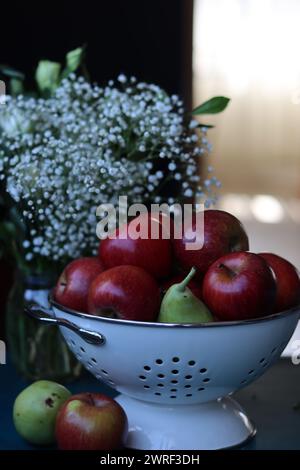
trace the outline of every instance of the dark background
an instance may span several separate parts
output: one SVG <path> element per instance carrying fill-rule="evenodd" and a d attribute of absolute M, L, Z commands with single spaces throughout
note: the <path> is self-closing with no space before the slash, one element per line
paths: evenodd
<path fill-rule="evenodd" d="M 176 93 L 184 98 L 187 109 L 191 109 L 192 55 L 192 26 L 193 0 L 85 0 L 84 2 L 66 1 L 54 2 L 20 2 L 10 1 L 2 2 L 0 10 L 1 19 L 0 28 L 0 64 L 7 64 L 25 73 L 28 88 L 34 86 L 34 72 L 40 58 L 63 62 L 66 52 L 82 45 L 87 44 L 86 64 L 92 79 L 102 84 L 122 73 L 136 76 L 138 80 L 153 82 L 163 87 L 169 93 Z M 12 281 L 12 267 L 3 257 L 0 261 L 0 278 L 2 287 L 0 291 L 0 339 L 3 338 L 3 314 L 7 294 Z"/>
<path fill-rule="evenodd" d="M 7 2 L 1 5 L 1 18 L 0 41 L 1 46 L 0 63 L 5 63 L 25 72 L 30 83 L 39 58 L 63 62 L 65 52 L 87 43 L 87 66 L 93 80 L 103 83 L 107 80 L 115 77 L 121 72 L 130 75 L 135 75 L 138 79 L 159 84 L 170 93 L 180 94 L 185 100 L 187 106 L 191 106 L 191 65 L 192 43 L 192 18 L 193 0 L 86 0 L 82 2 L 69 1 L 53 2 Z"/>

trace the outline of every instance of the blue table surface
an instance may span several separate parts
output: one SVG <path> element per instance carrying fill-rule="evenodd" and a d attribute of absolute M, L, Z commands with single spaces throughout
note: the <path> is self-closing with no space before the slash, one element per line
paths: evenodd
<path fill-rule="evenodd" d="M 300 407 L 295 406 L 300 403 L 300 367 L 292 365 L 291 361 L 282 359 L 254 383 L 236 393 L 235 397 L 244 408 L 257 427 L 257 436 L 244 448 L 256 450 L 269 449 L 291 450 L 300 449 Z M 28 385 L 17 373 L 12 364 L 0 365 L 0 450 L 30 450 L 35 449 L 20 438 L 14 428 L 12 417 L 12 409 L 14 401 L 19 392 Z M 74 393 L 86 391 L 99 391 L 114 397 L 115 392 L 94 378 L 88 372 L 79 380 L 67 386 Z"/>

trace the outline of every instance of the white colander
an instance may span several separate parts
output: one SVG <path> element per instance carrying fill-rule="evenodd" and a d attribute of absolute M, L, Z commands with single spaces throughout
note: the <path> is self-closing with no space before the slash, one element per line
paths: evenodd
<path fill-rule="evenodd" d="M 223 322 L 194 325 L 147 323 L 104 318 L 76 312 L 63 307 L 51 299 L 52 311 L 34 305 L 26 308 L 26 312 L 41 321 L 58 324 L 69 347 L 86 368 L 99 379 L 120 392 L 117 400 L 126 411 L 129 421 L 129 433 L 127 447 L 139 449 L 216 449 L 234 446 L 242 443 L 255 434 L 255 428 L 242 409 L 229 395 L 250 383 L 263 374 L 280 356 L 290 339 L 299 319 L 300 308 L 258 319 L 239 322 Z"/>

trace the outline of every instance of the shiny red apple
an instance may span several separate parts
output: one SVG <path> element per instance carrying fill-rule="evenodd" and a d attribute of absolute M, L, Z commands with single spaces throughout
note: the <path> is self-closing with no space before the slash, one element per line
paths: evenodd
<path fill-rule="evenodd" d="M 300 304 L 300 279 L 299 274 L 294 265 L 285 259 L 273 253 L 259 253 L 260 256 L 264 258 L 273 271 L 276 279 L 277 288 L 276 301 L 274 309 L 275 312 L 280 312 L 288 309 Z"/>
<path fill-rule="evenodd" d="M 103 264 L 98 257 L 83 257 L 73 261 L 67 265 L 60 276 L 54 289 L 54 300 L 66 307 L 83 312 L 87 312 L 88 307 L 87 304 L 88 291 L 92 282 L 104 269 Z"/>
<path fill-rule="evenodd" d="M 56 429 L 55 431 L 58 447 L 63 450 L 98 450 L 108 451 L 120 448 L 124 446 L 128 429 L 127 417 L 121 406 L 114 400 L 102 394 L 94 393 L 80 393 L 69 398 L 60 409 L 56 421 Z"/>
<path fill-rule="evenodd" d="M 206 210 L 204 213 L 204 234 L 195 233 L 196 225 L 196 220 L 194 216 L 192 219 L 192 224 L 185 228 L 182 239 L 174 239 L 173 244 L 174 252 L 181 267 L 188 270 L 194 266 L 198 272 L 204 274 L 212 263 L 225 254 L 238 251 L 247 251 L 249 248 L 248 238 L 244 228 L 238 219 L 232 215 L 226 212 L 218 210 Z M 186 250 L 187 243 L 198 241 L 204 240 L 202 249 Z"/>
<path fill-rule="evenodd" d="M 144 269 L 158 279 L 165 278 L 170 274 L 172 265 L 172 249 L 171 242 L 162 220 L 165 220 L 167 216 L 145 213 L 119 228 L 113 235 L 116 238 L 107 238 L 101 241 L 99 247 L 99 255 L 106 268 L 110 268 L 122 265 L 132 265 L 140 267 Z M 135 238 L 135 233 L 143 231 L 140 227 L 143 225 L 144 229 L 144 233 L 147 238 Z M 151 237 L 151 223 L 152 225 L 152 230 L 157 233 L 157 238 Z M 162 237 L 165 232 L 165 238 Z M 172 226 L 170 232 L 172 231 Z"/>
<path fill-rule="evenodd" d="M 276 294 L 276 284 L 274 276 L 266 261 L 261 257 L 255 254 L 247 252 L 236 252 L 224 256 L 217 260 L 208 270 L 204 278 L 203 285 L 203 295 L 204 301 L 208 307 L 216 316 L 220 320 L 242 320 L 264 316 L 272 313 L 274 307 Z"/>
<path fill-rule="evenodd" d="M 88 310 L 90 314 L 122 319 L 140 321 L 155 321 L 159 311 L 160 301 L 160 293 L 158 285 L 154 278 L 142 268 L 134 266 L 128 266 L 124 265 L 115 267 L 103 272 L 95 279 L 91 285 L 88 296 Z"/>
<path fill-rule="evenodd" d="M 182 282 L 186 276 L 183 274 L 179 274 L 171 278 L 162 283 L 161 286 L 162 293 L 164 293 L 174 284 Z M 193 279 L 189 282 L 188 287 L 192 292 L 195 296 L 201 300 L 203 299 L 202 292 L 202 281 L 194 281 Z"/>

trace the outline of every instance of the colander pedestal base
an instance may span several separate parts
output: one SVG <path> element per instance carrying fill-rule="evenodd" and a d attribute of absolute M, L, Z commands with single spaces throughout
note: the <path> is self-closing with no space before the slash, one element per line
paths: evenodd
<path fill-rule="evenodd" d="M 154 450 L 209 450 L 226 448 L 240 445 L 255 435 L 255 427 L 237 402 L 228 396 L 211 402 L 193 405 L 163 405 L 137 400 L 125 395 L 119 395 L 116 399 L 125 410 L 129 421 L 129 432 L 126 447 L 131 449 Z"/>

